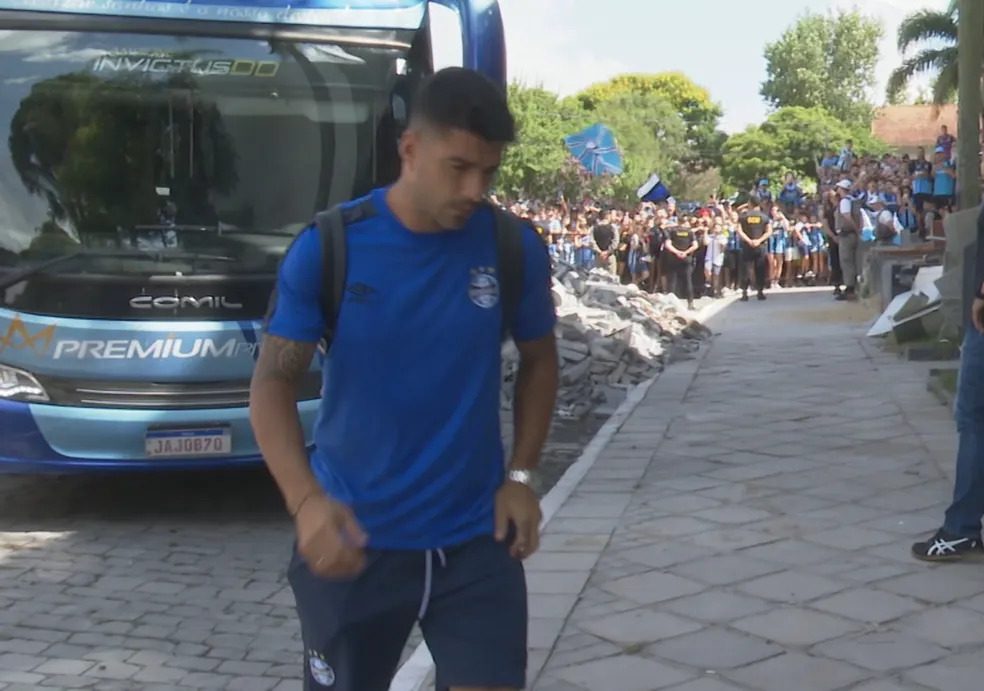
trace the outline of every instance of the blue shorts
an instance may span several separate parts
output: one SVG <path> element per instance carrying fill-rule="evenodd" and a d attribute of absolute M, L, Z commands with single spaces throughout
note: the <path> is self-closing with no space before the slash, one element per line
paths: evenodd
<path fill-rule="evenodd" d="M 507 543 L 496 542 L 492 536 L 483 536 L 444 550 L 419 551 L 367 550 L 365 570 L 353 580 L 328 580 L 315 576 L 295 550 L 288 569 L 288 580 L 293 590 L 301 625 L 304 652 L 304 691 L 388 691 L 404 647 L 415 622 L 420 621 L 422 633 L 435 662 L 438 690 L 453 686 L 525 688 L 526 682 L 527 650 L 527 597 L 523 564 L 509 555 Z"/>

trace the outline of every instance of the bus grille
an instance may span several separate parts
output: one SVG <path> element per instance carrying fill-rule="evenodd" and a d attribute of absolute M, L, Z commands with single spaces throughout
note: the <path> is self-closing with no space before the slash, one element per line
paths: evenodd
<path fill-rule="evenodd" d="M 165 383 L 138 381 L 84 380 L 35 375 L 49 396 L 49 404 L 66 406 L 104 408 L 171 410 L 183 410 L 243 407 L 248 405 L 250 380 L 236 380 L 217 382 L 197 382 Z M 301 385 L 298 395 L 298 401 L 320 399 L 321 383 L 321 372 L 311 372 Z"/>

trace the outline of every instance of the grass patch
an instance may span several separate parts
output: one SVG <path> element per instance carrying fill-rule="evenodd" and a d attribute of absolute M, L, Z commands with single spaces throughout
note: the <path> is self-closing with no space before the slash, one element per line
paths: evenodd
<path fill-rule="evenodd" d="M 956 369 L 951 370 L 942 370 L 937 373 L 937 378 L 944 390 L 949 392 L 955 394 L 957 389 L 957 381 L 958 373 Z"/>

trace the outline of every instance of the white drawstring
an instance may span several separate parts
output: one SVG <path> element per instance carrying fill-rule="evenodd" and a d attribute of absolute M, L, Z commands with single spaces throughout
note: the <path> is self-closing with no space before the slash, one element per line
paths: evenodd
<path fill-rule="evenodd" d="M 423 595 L 418 615 L 418 621 L 422 620 L 426 613 L 431 595 L 433 576 L 433 554 L 436 552 L 439 561 L 442 568 L 446 566 L 446 557 L 442 549 L 439 548 L 435 550 L 426 550 L 425 555 L 425 577 Z"/>

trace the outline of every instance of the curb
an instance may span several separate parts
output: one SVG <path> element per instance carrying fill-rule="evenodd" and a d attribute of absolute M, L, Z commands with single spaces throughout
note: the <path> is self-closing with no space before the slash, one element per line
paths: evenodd
<path fill-rule="evenodd" d="M 723 311 L 727 307 L 739 299 L 741 293 L 736 293 L 724 298 L 719 299 L 709 304 L 700 310 L 694 315 L 694 319 L 699 322 L 704 323 Z"/>
<path fill-rule="evenodd" d="M 637 385 L 629 391 L 626 398 L 606 421 L 573 464 L 569 466 L 562 476 L 541 501 L 541 531 L 561 508 L 597 461 L 601 453 L 610 442 L 625 421 L 642 401 L 660 375 L 657 375 Z M 433 659 L 425 642 L 421 642 L 407 660 L 398 670 L 388 691 L 422 691 L 434 667 Z M 695 320 L 704 324 L 739 298 L 737 294 L 709 304 L 694 315 Z"/>

